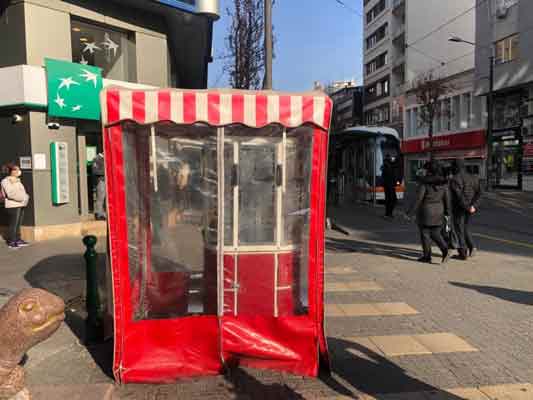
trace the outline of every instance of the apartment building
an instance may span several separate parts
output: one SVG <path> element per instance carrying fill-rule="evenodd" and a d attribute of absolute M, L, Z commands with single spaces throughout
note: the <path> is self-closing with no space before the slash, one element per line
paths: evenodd
<path fill-rule="evenodd" d="M 205 88 L 207 84 L 207 70 L 211 57 L 213 23 L 218 17 L 218 0 L 154 0 L 150 1 L 130 0 L 11 0 L 0 2 L 0 131 L 3 135 L 0 163 L 15 162 L 22 166 L 22 179 L 31 199 L 24 216 L 22 234 L 28 240 L 41 240 L 64 236 L 80 236 L 84 222 L 92 218 L 94 182 L 89 165 L 96 155 L 103 152 L 97 84 L 101 86 L 116 85 L 142 88 L 175 86 L 185 88 Z M 77 96 L 96 105 L 97 118 L 89 118 L 81 115 L 87 107 L 65 100 L 66 96 Z M 66 69 L 79 71 L 62 76 L 61 83 L 58 78 L 51 79 L 51 70 L 44 67 L 48 60 L 61 64 Z M 61 179 L 57 179 L 52 149 L 56 144 L 61 147 Z M 50 111 L 57 105 L 71 114 L 67 117 L 59 117 Z M 76 90 L 89 90 L 93 81 L 95 86 L 89 97 Z M 58 97 L 50 98 L 50 88 L 56 86 Z M 5 214 L 0 212 L 0 225 L 6 225 Z M 61 200 L 54 197 L 61 190 Z"/>
<path fill-rule="evenodd" d="M 420 107 L 413 89 L 416 80 L 431 73 L 435 78 L 444 78 L 451 89 L 440 100 L 442 118 L 434 122 L 434 136 L 433 149 L 436 157 L 443 159 L 461 157 L 467 159 L 468 169 L 483 176 L 486 156 L 484 118 L 484 99 L 474 97 L 474 48 L 450 42 L 449 37 L 457 36 L 474 41 L 475 35 L 476 0 L 451 1 L 433 0 L 366 0 L 365 4 L 365 117 L 367 123 L 391 126 L 401 133 L 407 181 L 413 180 L 417 169 L 428 159 L 428 127 L 422 124 L 418 115 Z"/>
<path fill-rule="evenodd" d="M 332 129 L 335 131 L 344 129 L 350 127 L 364 124 L 363 103 L 364 91 L 364 87 L 355 83 L 357 82 L 353 81 L 345 81 L 333 82 L 324 89 L 333 101 Z"/>
<path fill-rule="evenodd" d="M 401 130 L 402 121 L 401 106 L 395 99 L 400 92 L 405 81 L 404 67 L 405 55 L 404 47 L 405 39 L 405 0 L 364 0 L 364 64 L 363 68 L 365 92 L 364 121 L 366 125 L 386 125 Z"/>
<path fill-rule="evenodd" d="M 425 0 L 364 0 L 364 55 L 365 117 L 367 125 L 385 125 L 393 127 L 403 135 L 406 100 L 405 95 L 412 81 L 425 72 L 436 68 L 439 76 L 451 76 L 472 69 L 474 65 L 474 54 L 472 50 L 465 56 L 465 49 L 448 42 L 450 34 L 474 38 L 475 19 L 474 0 L 455 1 Z M 471 11 L 454 20 L 459 15 L 470 8 Z"/>
<path fill-rule="evenodd" d="M 494 98 L 491 166 L 493 185 L 533 191 L 533 26 L 533 2 L 526 0 L 491 0 L 481 3 L 477 8 L 476 22 L 475 87 L 475 94 L 485 98 L 489 90 L 488 80 L 491 58 L 494 57 Z"/>

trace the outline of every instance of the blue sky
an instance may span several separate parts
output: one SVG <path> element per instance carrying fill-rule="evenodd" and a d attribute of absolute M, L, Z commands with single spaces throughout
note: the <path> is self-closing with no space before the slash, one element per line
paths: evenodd
<path fill-rule="evenodd" d="M 343 7 L 334 0 L 277 0 L 274 8 L 273 17 L 277 42 L 275 51 L 276 55 L 273 67 L 273 85 L 275 90 L 302 91 L 311 89 L 314 81 L 326 82 L 355 78 L 360 84 L 362 73 L 362 17 Z M 215 60 L 209 67 L 209 87 L 228 87 L 227 75 L 222 74 L 223 61 L 217 58 L 226 52 L 224 39 L 230 22 L 226 9 L 233 4 L 233 0 L 220 0 L 221 19 L 215 22 L 213 42 Z M 359 12 L 362 7 L 362 0 L 344 0 L 346 4 Z"/>

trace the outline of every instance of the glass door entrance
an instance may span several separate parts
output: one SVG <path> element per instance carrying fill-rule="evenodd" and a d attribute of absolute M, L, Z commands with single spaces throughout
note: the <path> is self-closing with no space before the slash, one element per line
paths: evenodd
<path fill-rule="evenodd" d="M 521 151 L 519 141 L 520 140 L 512 138 L 514 139 L 502 140 L 493 143 L 493 184 L 500 187 L 519 188 L 520 184 L 520 176 L 521 170 L 520 153 Z"/>

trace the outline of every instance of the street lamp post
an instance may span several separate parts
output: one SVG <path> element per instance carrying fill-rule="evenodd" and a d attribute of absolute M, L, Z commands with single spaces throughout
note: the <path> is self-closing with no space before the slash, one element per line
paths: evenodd
<path fill-rule="evenodd" d="M 264 40 L 265 62 L 265 73 L 263 85 L 263 89 L 272 90 L 272 70 L 273 48 L 272 25 L 272 0 L 264 0 Z"/>
<path fill-rule="evenodd" d="M 493 145 L 492 141 L 493 135 L 493 103 L 494 81 L 494 67 L 495 59 L 492 53 L 489 59 L 489 90 L 487 96 L 487 112 L 488 116 L 487 121 L 487 148 L 486 171 L 486 190 L 491 191 L 492 173 L 492 150 Z M 453 36 L 449 38 L 450 42 L 470 44 L 476 48 L 476 43 L 461 38 L 457 36 Z"/>

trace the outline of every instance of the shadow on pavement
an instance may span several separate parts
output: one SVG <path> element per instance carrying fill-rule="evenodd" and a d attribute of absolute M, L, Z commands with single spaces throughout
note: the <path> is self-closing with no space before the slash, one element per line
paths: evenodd
<path fill-rule="evenodd" d="M 113 346 L 111 340 L 101 344 L 86 344 L 85 323 L 86 314 L 85 305 L 85 289 L 86 281 L 85 262 L 82 255 L 68 254 L 70 255 L 59 255 L 43 259 L 26 272 L 24 276 L 26 280 L 32 287 L 44 289 L 61 297 L 66 302 L 66 315 L 65 322 L 74 335 L 78 338 L 79 342 L 85 346 L 98 366 L 108 377 L 112 378 Z M 100 287 L 105 288 L 105 253 L 98 253 L 98 277 Z"/>
<path fill-rule="evenodd" d="M 437 398 L 441 400 L 461 400 L 462 398 L 425 383 L 408 375 L 404 370 L 389 360 L 362 345 L 337 338 L 328 338 L 328 343 L 333 355 L 333 372 L 360 392 L 371 395 L 379 400 L 381 395 L 387 398 L 391 394 L 402 394 L 420 392 L 428 393 L 431 398 Z M 344 385 L 333 377 L 321 377 L 324 383 L 341 395 L 354 396 Z"/>
<path fill-rule="evenodd" d="M 525 305 L 533 305 L 533 293 L 525 291 L 496 287 L 489 286 L 475 285 L 458 282 L 448 282 L 454 286 L 474 290 L 482 294 L 489 295 L 507 301 Z"/>
<path fill-rule="evenodd" d="M 286 385 L 277 383 L 267 384 L 262 382 L 244 369 L 236 367 L 229 369 L 225 376 L 226 380 L 230 385 L 229 391 L 233 394 L 235 399 L 244 400 L 257 400 L 280 399 L 285 399 L 304 400 L 305 398 Z"/>
<path fill-rule="evenodd" d="M 409 248 L 387 245 L 380 243 L 370 243 L 349 239 L 326 238 L 326 250 L 332 252 L 352 252 L 386 256 L 398 259 L 414 261 L 421 256 L 421 252 Z"/>
<path fill-rule="evenodd" d="M 471 222 L 471 230 L 474 235 L 476 247 L 482 251 L 514 256 L 533 256 L 533 251 L 529 246 L 533 233 L 531 226 L 533 219 L 532 206 L 525 208 L 522 203 L 516 204 L 511 208 L 507 203 L 497 202 L 483 207 L 479 214 L 474 217 Z M 355 204 L 339 207 L 331 207 L 329 215 L 331 221 L 342 225 L 343 230 L 347 231 L 353 236 L 360 240 L 387 243 L 394 243 L 400 246 L 418 244 L 418 230 L 415 223 L 409 223 L 398 217 L 392 220 L 384 220 L 381 216 L 382 208 L 374 208 L 364 205 Z M 499 239 L 503 237 L 517 243 L 510 243 Z M 524 246 L 519 243 L 528 243 L 528 246 Z M 484 237 L 479 235 L 481 233 L 488 235 Z M 340 251 L 349 251 L 349 249 Z"/>

